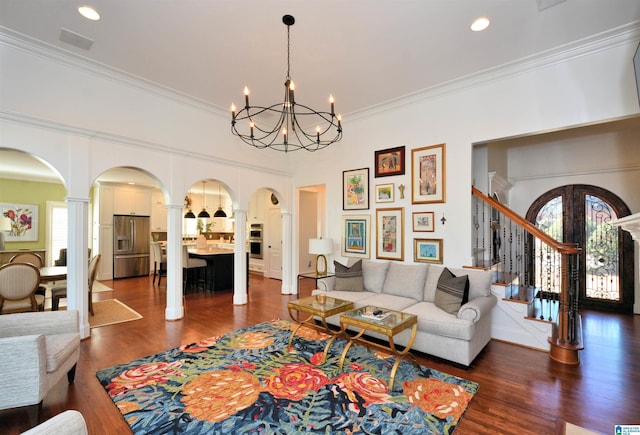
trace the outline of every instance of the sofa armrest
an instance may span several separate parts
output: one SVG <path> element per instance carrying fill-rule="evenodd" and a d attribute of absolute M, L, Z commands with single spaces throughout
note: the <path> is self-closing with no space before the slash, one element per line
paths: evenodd
<path fill-rule="evenodd" d="M 79 333 L 79 326 L 78 311 L 74 310 L 64 311 L 56 311 L 34 312 L 12 314 L 0 316 L 0 337 L 14 337 L 28 335 L 51 335 L 67 333 Z"/>
<path fill-rule="evenodd" d="M 46 346 L 46 338 L 42 335 L 24 335 L 26 336 L 0 338 L 0 392 L 0 409 L 10 408 L 39 403 L 45 395 L 48 388 Z"/>
<path fill-rule="evenodd" d="M 318 290 L 320 290 L 324 292 L 329 292 L 334 290 L 335 284 L 335 277 L 331 276 L 333 277 L 328 277 L 320 279 L 317 280 L 317 284 Z"/>
<path fill-rule="evenodd" d="M 497 299 L 493 294 L 488 296 L 480 296 L 468 302 L 459 309 L 457 316 L 460 319 L 468 320 L 474 323 L 481 319 L 484 316 L 489 314 L 494 306 L 497 304 Z"/>
<path fill-rule="evenodd" d="M 23 433 L 23 435 L 45 435 L 54 433 L 60 435 L 84 435 L 88 434 L 86 423 L 81 413 L 75 410 L 67 410 L 55 416 L 35 427 Z"/>

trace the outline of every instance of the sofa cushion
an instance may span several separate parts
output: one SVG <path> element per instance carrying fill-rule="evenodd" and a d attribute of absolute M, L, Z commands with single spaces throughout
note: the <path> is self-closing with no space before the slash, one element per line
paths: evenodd
<path fill-rule="evenodd" d="M 450 268 L 451 272 L 457 276 L 468 275 L 469 279 L 469 300 L 475 299 L 476 297 L 483 296 L 487 296 L 491 295 L 491 284 L 493 276 L 493 272 L 490 270 L 475 269 L 467 268 Z"/>
<path fill-rule="evenodd" d="M 382 293 L 411 298 L 417 301 L 422 300 L 424 285 L 428 269 L 428 264 L 406 264 L 394 262 L 390 264 L 384 283 Z"/>
<path fill-rule="evenodd" d="M 363 272 L 364 286 L 366 290 L 378 293 L 381 293 L 384 285 L 385 279 L 390 262 L 388 261 L 380 262 L 376 262 L 368 260 L 364 260 L 362 263 L 363 267 Z"/>
<path fill-rule="evenodd" d="M 49 373 L 53 372 L 65 362 L 66 362 L 70 355 L 80 347 L 80 337 L 79 333 L 66 333 L 62 334 L 48 335 L 45 337 L 46 341 L 47 371 Z"/>
<path fill-rule="evenodd" d="M 461 306 L 468 301 L 469 291 L 469 280 L 467 275 L 460 276 L 456 277 L 448 268 L 444 268 L 439 278 L 435 295 L 435 305 L 446 312 L 452 314 L 457 313 Z"/>
<path fill-rule="evenodd" d="M 352 291 L 361 292 L 364 290 L 364 286 L 362 270 L 362 261 L 360 260 L 355 263 L 350 267 L 345 266 L 334 260 L 335 274 L 335 285 L 334 290 L 339 291 Z"/>
<path fill-rule="evenodd" d="M 485 270 L 464 268 L 448 268 L 455 276 L 468 275 L 469 279 L 469 301 L 481 296 L 489 296 L 491 293 L 491 284 L 493 276 L 493 272 L 489 270 Z M 434 302 L 438 280 L 445 266 L 431 264 L 428 273 L 425 283 L 423 300 L 429 302 Z"/>
<path fill-rule="evenodd" d="M 435 304 L 430 302 L 420 302 L 402 310 L 405 312 L 417 315 L 418 319 L 418 330 L 421 332 L 468 341 L 474 340 L 475 325 L 471 320 L 457 318 L 456 315 L 447 313 L 435 306 Z"/>
<path fill-rule="evenodd" d="M 371 305 L 380 308 L 401 311 L 417 303 L 414 299 L 407 297 L 392 295 L 383 293 L 381 294 L 371 294 L 368 298 L 359 300 L 356 304 L 356 308 L 361 308 L 362 306 Z"/>

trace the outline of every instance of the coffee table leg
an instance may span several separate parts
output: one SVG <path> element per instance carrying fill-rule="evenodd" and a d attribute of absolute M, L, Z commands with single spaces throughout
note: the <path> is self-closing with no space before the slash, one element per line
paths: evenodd
<path fill-rule="evenodd" d="M 341 356 L 339 364 L 339 369 L 342 370 L 344 362 L 345 359 L 348 352 L 348 351 L 354 342 L 356 340 L 362 336 L 365 332 L 366 331 L 365 329 L 361 329 L 357 334 L 353 336 L 349 336 L 346 332 L 346 328 L 342 325 L 342 329 L 344 329 L 346 337 L 348 338 L 348 343 L 346 344 Z"/>
<path fill-rule="evenodd" d="M 393 352 L 396 356 L 396 360 L 393 366 L 390 374 L 389 383 L 389 390 L 392 391 L 396 373 L 400 363 L 409 352 L 414 342 L 417 330 L 417 323 L 412 326 L 412 330 L 410 339 L 403 351 L 397 351 L 392 335 L 389 339 L 390 347 Z M 413 359 L 414 365 L 416 364 L 414 357 Z"/>
<path fill-rule="evenodd" d="M 291 310 L 289 310 L 290 315 L 293 320 L 298 323 L 298 324 L 292 332 L 292 333 L 289 340 L 288 347 L 289 348 L 291 348 L 293 340 L 294 337 L 299 329 L 306 323 L 310 321 L 313 317 L 313 315 L 311 315 L 306 319 L 302 321 L 295 319 L 291 312 Z"/>

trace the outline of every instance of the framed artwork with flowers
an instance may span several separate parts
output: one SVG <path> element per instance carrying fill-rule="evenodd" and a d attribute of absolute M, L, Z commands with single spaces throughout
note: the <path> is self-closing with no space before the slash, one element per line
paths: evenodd
<path fill-rule="evenodd" d="M 369 209 L 369 168 L 362 168 L 353 170 L 343 171 L 343 210 L 364 210 Z"/>
<path fill-rule="evenodd" d="M 0 203 L 0 215 L 9 219 L 11 228 L 5 234 L 5 240 L 9 242 L 38 241 L 38 217 L 39 205 L 23 204 Z"/>

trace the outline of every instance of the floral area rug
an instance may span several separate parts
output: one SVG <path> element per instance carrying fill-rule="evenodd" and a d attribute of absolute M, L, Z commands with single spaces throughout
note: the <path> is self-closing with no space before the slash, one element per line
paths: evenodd
<path fill-rule="evenodd" d="M 287 345 L 294 324 L 283 320 L 274 320 L 236 331 L 99 371 L 97 376 L 135 434 L 295 434 L 299 433 L 346 434 L 447 434 L 452 433 L 478 388 L 476 383 L 402 360 L 396 375 L 393 391 L 388 390 L 387 381 L 396 357 L 355 344 L 349 351 L 343 369 L 339 370 L 339 359 L 346 342 L 341 339 L 334 340 L 326 361 L 322 363 L 322 353 L 329 336 L 309 328 L 300 328 L 291 348 Z"/>

